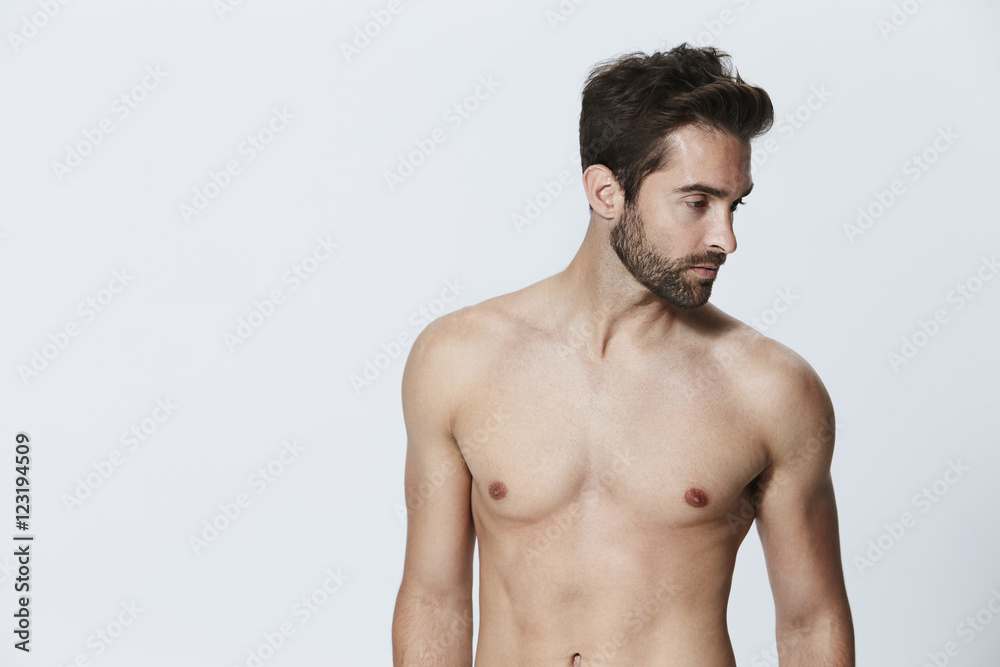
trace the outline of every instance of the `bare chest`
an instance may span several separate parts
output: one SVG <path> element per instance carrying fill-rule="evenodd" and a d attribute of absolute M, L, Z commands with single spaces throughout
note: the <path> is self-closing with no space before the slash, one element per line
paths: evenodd
<path fill-rule="evenodd" d="M 494 366 L 466 398 L 455 420 L 455 436 L 473 478 L 473 508 L 492 522 L 530 524 L 546 520 L 571 506 L 668 528 L 723 520 L 747 496 L 747 486 L 766 465 L 766 453 L 739 400 L 718 374 L 708 378 L 700 368 L 674 364 L 624 364 L 599 368 L 557 356 L 526 351 Z"/>

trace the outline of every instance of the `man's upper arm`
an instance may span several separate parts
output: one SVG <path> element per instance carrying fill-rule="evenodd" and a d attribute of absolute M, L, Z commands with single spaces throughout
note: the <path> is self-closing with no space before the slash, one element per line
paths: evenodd
<path fill-rule="evenodd" d="M 767 407 L 764 412 L 771 463 L 758 480 L 757 499 L 757 525 L 764 552 L 776 609 L 778 632 L 795 633 L 817 623 L 850 623 L 840 552 L 837 512 L 830 469 L 833 452 L 835 428 L 834 412 L 828 393 L 813 369 L 797 355 L 786 350 L 767 381 Z"/>
<path fill-rule="evenodd" d="M 473 551 L 475 539 L 470 507 L 471 476 L 452 434 L 452 416 L 462 379 L 457 375 L 461 366 L 462 342 L 457 317 L 446 315 L 428 325 L 415 340 L 405 366 L 402 381 L 402 401 L 407 440 L 404 484 L 408 518 L 403 587 L 411 587 L 420 593 L 442 598 L 471 596 Z"/>

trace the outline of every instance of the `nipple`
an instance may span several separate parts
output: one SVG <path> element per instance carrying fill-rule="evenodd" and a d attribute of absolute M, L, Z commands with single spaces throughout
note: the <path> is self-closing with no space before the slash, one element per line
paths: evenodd
<path fill-rule="evenodd" d="M 687 503 L 693 507 L 699 508 L 708 505 L 709 499 L 705 492 L 696 488 L 689 488 L 685 494 L 685 499 Z"/>
<path fill-rule="evenodd" d="M 488 491 L 491 498 L 495 500 L 499 500 L 505 497 L 507 493 L 506 487 L 501 481 L 497 481 L 490 484 Z"/>
<path fill-rule="evenodd" d="M 581 657 L 579 653 L 575 653 L 573 657 L 572 667 L 580 667 L 580 665 Z"/>

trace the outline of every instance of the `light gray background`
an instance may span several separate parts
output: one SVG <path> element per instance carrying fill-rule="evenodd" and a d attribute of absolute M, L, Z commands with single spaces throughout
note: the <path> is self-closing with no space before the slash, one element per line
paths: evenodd
<path fill-rule="evenodd" d="M 593 63 L 624 51 L 667 48 L 685 40 L 722 47 L 747 79 L 768 89 L 783 125 L 756 146 L 755 190 L 736 222 L 740 247 L 717 282 L 713 302 L 801 353 L 823 377 L 838 410 L 838 442 L 834 463 L 845 570 L 856 626 L 859 666 L 922 665 L 955 641 L 951 665 L 995 665 L 1000 652 L 999 608 L 997 314 L 1000 282 L 976 277 L 1000 251 L 997 210 L 998 2 L 989 0 L 898 2 L 893 28 L 893 2 L 800 3 L 784 0 L 629 2 L 407 2 L 350 61 L 341 50 L 388 4 L 248 0 L 224 12 L 213 2 L 4 2 L 0 54 L 0 302 L 3 362 L 0 366 L 0 460 L 8 495 L 0 506 L 0 628 L 2 665 L 69 665 L 81 655 L 93 665 L 239 665 L 285 622 L 295 631 L 264 665 L 389 665 L 390 625 L 406 536 L 402 479 L 405 445 L 399 386 L 405 355 L 377 358 L 401 334 L 419 333 L 421 307 L 439 314 L 524 286 L 564 268 L 582 241 L 588 210 L 579 181 L 577 130 L 581 86 Z M 730 630 L 739 665 L 773 665 L 773 607 L 756 530 L 740 550 L 729 610 Z M 19 430 L 32 436 L 32 654 L 13 651 L 13 449 Z M 242 492 L 252 503 L 197 555 L 189 540 Z M 186 221 L 179 211 L 232 159 L 241 169 L 202 212 Z M 384 177 L 439 127 L 445 140 L 393 191 Z M 234 350 L 224 339 L 276 288 L 285 300 Z M 106 117 L 114 128 L 68 175 L 53 167 Z M 311 256 L 320 237 L 340 245 L 297 289 L 282 276 Z M 262 492 L 249 476 L 276 458 L 286 439 L 303 449 Z M 294 116 L 250 162 L 240 143 L 267 127 L 276 108 Z M 847 229 L 896 179 L 902 192 L 859 236 Z M 480 76 L 499 85 L 456 127 L 444 114 L 476 91 Z M 76 489 L 117 450 L 121 464 L 82 502 L 66 507 Z M 114 626 L 123 602 L 143 609 L 109 647 L 93 638 Z M 324 586 L 330 571 L 340 580 L 306 620 L 294 605 Z M 548 204 L 530 225 L 515 228 L 528 198 Z M 891 362 L 924 321 L 926 330 L 904 365 Z M 357 391 L 350 380 L 377 360 L 382 367 L 374 381 Z M 555 199 L 539 198 L 564 169 L 573 177 Z M 120 438 L 143 425 L 150 434 L 133 452 Z M 970 634 L 959 625 L 982 609 L 991 622 Z M 145 98 L 123 119 L 114 112 L 122 95 Z M 915 181 L 910 157 L 926 152 L 933 160 Z M 448 281 L 458 284 L 452 303 L 437 302 Z M 178 406 L 156 423 L 157 398 Z M 102 311 L 88 321 L 86 299 L 103 300 Z M 26 373 L 36 353 L 49 357 L 38 374 Z M 149 67 L 166 73 L 138 92 Z M 124 287 L 111 279 L 122 270 L 132 277 Z M 893 527 L 909 511 L 913 526 Z M 78 336 L 59 336 L 75 322 Z"/>

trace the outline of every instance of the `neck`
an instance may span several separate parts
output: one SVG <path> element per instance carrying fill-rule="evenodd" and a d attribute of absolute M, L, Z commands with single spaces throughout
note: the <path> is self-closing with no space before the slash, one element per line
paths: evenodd
<path fill-rule="evenodd" d="M 552 312 L 558 319 L 560 325 L 569 329 L 578 348 L 597 358 L 603 358 L 611 348 L 621 345 L 629 349 L 652 337 L 662 340 L 679 322 L 687 317 L 688 311 L 674 307 L 651 292 L 634 278 L 622 263 L 609 242 L 609 223 L 593 215 L 582 245 L 566 269 L 552 277 Z"/>

